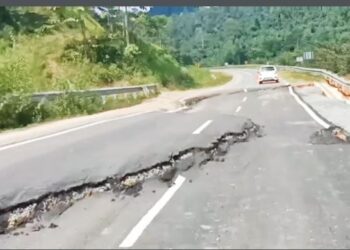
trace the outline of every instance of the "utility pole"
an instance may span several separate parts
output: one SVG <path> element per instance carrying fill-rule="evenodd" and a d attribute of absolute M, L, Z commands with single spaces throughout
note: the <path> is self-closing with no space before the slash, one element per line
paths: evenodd
<path fill-rule="evenodd" d="M 201 34 L 201 41 L 202 49 L 204 49 L 204 41 L 203 37 L 202 26 L 200 30 Z"/>
<path fill-rule="evenodd" d="M 107 17 L 107 21 L 110 32 L 114 32 L 113 31 L 111 20 L 111 14 L 108 10 Z"/>
<path fill-rule="evenodd" d="M 299 47 L 299 37 L 297 40 L 296 48 L 298 51 Z"/>
<path fill-rule="evenodd" d="M 127 6 L 125 6 L 124 22 L 125 31 L 126 41 L 127 47 L 129 44 L 129 40 L 128 25 L 128 17 L 127 10 Z"/>

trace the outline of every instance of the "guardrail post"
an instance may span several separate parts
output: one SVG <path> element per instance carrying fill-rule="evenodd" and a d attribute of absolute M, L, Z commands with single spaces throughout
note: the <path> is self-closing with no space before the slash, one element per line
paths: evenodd
<path fill-rule="evenodd" d="M 142 87 L 144 95 L 148 97 L 150 92 L 148 88 L 149 87 L 144 86 Z"/>
<path fill-rule="evenodd" d="M 38 103 L 37 108 L 39 108 L 43 105 L 46 100 L 44 96 L 43 99 L 42 97 Z"/>
<path fill-rule="evenodd" d="M 106 102 L 106 96 L 104 95 L 101 96 L 102 100 L 102 101 L 103 106 Z"/>

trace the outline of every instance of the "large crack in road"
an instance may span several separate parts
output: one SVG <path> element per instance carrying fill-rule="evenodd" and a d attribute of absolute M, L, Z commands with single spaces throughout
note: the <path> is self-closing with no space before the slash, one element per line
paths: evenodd
<path fill-rule="evenodd" d="M 94 193 L 111 191 L 118 196 L 121 194 L 138 196 L 144 182 L 152 178 L 157 178 L 161 181 L 166 183 L 171 187 L 172 181 L 178 172 L 186 171 L 195 166 L 201 167 L 210 161 L 224 161 L 223 157 L 228 151 L 231 145 L 237 143 L 246 142 L 250 137 L 254 136 L 259 137 L 263 136 L 261 127 L 248 119 L 243 125 L 240 132 L 227 132 L 218 138 L 207 147 L 193 147 L 178 152 L 177 154 L 171 155 L 167 161 L 160 162 L 154 165 L 133 173 L 129 173 L 122 177 L 117 175 L 108 177 L 101 181 L 93 183 L 87 183 L 64 190 L 48 193 L 38 198 L 17 204 L 0 210 L 0 234 L 5 234 L 13 232 L 17 228 L 22 227 L 28 224 L 32 224 L 32 230 L 37 231 L 45 227 L 41 222 L 41 218 L 49 213 L 59 216 L 76 202 L 94 194 Z M 50 224 L 50 227 L 57 226 Z"/>

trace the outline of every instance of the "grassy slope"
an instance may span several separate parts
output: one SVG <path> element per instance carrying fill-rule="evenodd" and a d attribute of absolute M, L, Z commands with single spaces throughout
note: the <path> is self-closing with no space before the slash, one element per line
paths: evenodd
<path fill-rule="evenodd" d="M 147 43 L 137 38 L 134 34 L 130 33 L 130 41 L 138 46 L 139 54 L 133 60 L 128 62 L 121 56 L 111 68 L 111 64 L 95 63 L 83 56 L 81 51 L 74 49 L 68 50 L 69 60 L 64 59 L 67 52 L 66 46 L 84 41 L 79 27 L 59 23 L 57 27 L 48 32 L 41 32 L 42 28 L 47 26 L 49 20 L 55 17 L 56 13 L 47 8 L 31 7 L 33 8 L 19 8 L 13 14 L 24 30 L 15 36 L 15 46 L 0 50 L 0 80 L 11 85 L 10 79 L 17 79 L 16 84 L 21 81 L 27 92 L 67 89 L 80 89 L 113 86 L 119 86 L 149 83 L 158 83 L 165 87 L 186 89 L 196 87 L 216 85 L 224 82 L 229 79 L 218 73 L 217 79 L 213 79 L 208 70 L 197 70 L 194 66 L 185 71 L 174 58 L 163 49 L 155 45 Z M 100 37 L 107 33 L 88 13 L 85 17 L 86 33 L 87 38 L 95 36 Z M 119 53 L 123 54 L 124 41 L 121 30 L 115 32 L 119 34 L 119 38 L 110 42 L 119 48 Z M 72 9 L 60 9 L 61 13 L 71 13 Z M 21 79 L 16 75 L 18 71 L 22 72 Z M 16 87 L 14 83 L 8 89 Z M 5 77 L 1 72 L 6 72 Z"/>
<path fill-rule="evenodd" d="M 109 48 L 118 47 L 118 51 L 121 55 L 117 61 L 106 63 L 97 63 L 83 55 L 81 50 L 73 49 L 68 50 L 70 56 L 68 60 L 62 57 L 67 54 L 66 46 L 83 42 L 83 36 L 79 27 L 69 26 L 61 24 L 56 28 L 50 30 L 49 34 L 40 31 L 42 27 L 47 26 L 47 22 L 54 13 L 46 9 L 40 8 L 32 8 L 26 12 L 21 9 L 14 13 L 17 19 L 21 21 L 22 32 L 14 36 L 13 49 L 8 41 L 7 48 L 1 37 L 0 62 L 0 70 L 7 73 L 0 75 L 0 81 L 10 83 L 1 78 L 16 78 L 16 71 L 22 71 L 25 77 L 17 80 L 22 80 L 28 92 L 64 89 L 79 89 L 99 87 L 149 83 L 160 83 L 165 86 L 170 85 L 191 87 L 192 82 L 188 75 L 182 71 L 180 65 L 165 51 L 150 44 L 140 41 L 131 33 L 131 42 L 137 43 L 140 53 L 133 61 L 126 62 L 123 57 L 125 42 L 120 30 L 115 32 L 118 38 L 114 40 Z M 87 39 L 94 37 L 102 38 L 108 34 L 101 26 L 97 33 L 92 16 L 87 16 L 86 27 L 92 27 L 85 30 Z M 93 52 L 94 48 L 89 47 L 87 53 L 101 53 L 101 49 Z M 109 46 L 107 42 L 98 44 L 104 49 Z M 38 22 L 39 19 L 41 24 L 33 25 Z M 103 53 L 108 53 L 108 47 Z"/>
<path fill-rule="evenodd" d="M 84 98 L 68 95 L 40 105 L 31 102 L 28 94 L 41 91 L 83 89 L 99 87 L 152 83 L 156 83 L 168 89 L 183 89 L 213 86 L 225 83 L 230 80 L 230 77 L 216 72 L 215 77 L 206 69 L 191 67 L 186 70 L 171 56 L 163 49 L 138 39 L 131 33 L 131 42 L 137 45 L 138 54 L 130 58 L 125 56 L 125 46 L 123 38 L 113 40 L 93 40 L 94 44 L 103 50 L 103 56 L 112 56 L 117 54 L 110 51 L 115 45 L 120 56 L 118 60 L 107 63 L 97 63 L 86 57 L 90 52 L 95 53 L 93 43 L 89 42 L 82 45 L 83 35 L 78 28 L 69 27 L 64 25 L 52 30 L 48 33 L 33 31 L 39 29 L 40 25 L 29 32 L 21 32 L 13 37 L 13 48 L 7 40 L 8 46 L 0 37 L 0 94 L 0 103 L 4 104 L 0 109 L 0 129 L 20 127 L 33 123 L 85 114 L 90 114 L 117 108 L 134 105 L 141 102 L 146 98 L 141 96 L 136 99 L 130 98 L 110 100 L 103 104 L 100 97 Z M 34 15 L 36 19 L 46 19 L 42 15 L 50 15 L 50 11 L 46 10 L 43 14 L 39 11 Z M 25 93 L 14 99 L 5 93 Z M 88 39 L 96 34 L 87 30 Z M 31 24 L 29 20 L 23 20 L 23 24 Z M 85 51 L 84 57 L 81 51 L 82 46 Z M 66 50 L 68 44 L 71 48 Z M 108 43 L 113 43 L 111 48 Z"/>
<path fill-rule="evenodd" d="M 75 69 L 68 70 L 58 61 L 61 55 L 67 42 L 77 36 L 73 30 L 72 32 L 58 33 L 38 37 L 24 36 L 24 35 L 16 37 L 16 45 L 14 49 L 10 48 L 0 55 L 0 65 L 2 66 L 6 64 L 15 64 L 15 62 L 20 60 L 24 63 L 23 68 L 30 73 L 30 77 L 33 85 L 29 87 L 34 91 L 52 90 L 58 88 L 54 84 L 54 78 L 69 78 L 71 74 L 69 73 Z"/>
<path fill-rule="evenodd" d="M 210 72 L 209 70 L 201 68 L 194 66 L 192 66 L 188 68 L 188 74 L 193 78 L 195 83 L 194 86 L 195 88 L 210 87 L 221 85 L 226 83 L 232 79 L 233 78 L 229 75 L 219 72 Z"/>
<path fill-rule="evenodd" d="M 303 72 L 289 71 L 283 70 L 285 71 L 280 71 L 279 74 L 282 78 L 288 81 L 289 83 L 294 84 L 310 83 L 319 82 L 323 82 L 324 80 L 325 79 L 321 76 L 312 74 L 312 73 Z"/>

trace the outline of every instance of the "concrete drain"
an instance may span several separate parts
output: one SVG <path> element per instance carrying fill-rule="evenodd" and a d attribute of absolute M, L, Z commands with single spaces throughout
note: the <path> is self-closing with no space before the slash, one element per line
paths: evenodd
<path fill-rule="evenodd" d="M 239 133 L 229 132 L 216 139 L 210 146 L 205 148 L 197 147 L 191 148 L 181 151 L 174 155 L 171 155 L 167 161 L 159 163 L 134 173 L 130 173 L 122 177 L 114 176 L 109 177 L 97 183 L 87 183 L 69 189 L 47 194 L 34 200 L 32 200 L 6 208 L 0 210 L 0 234 L 5 234 L 10 232 L 17 228 L 28 224 L 32 225 L 32 231 L 37 231 L 43 228 L 43 219 L 45 217 L 48 222 L 50 218 L 60 215 L 76 202 L 95 193 L 111 191 L 118 195 L 122 194 L 127 195 L 138 196 L 144 182 L 149 179 L 156 178 L 171 185 L 174 178 L 177 172 L 185 171 L 195 166 L 201 167 L 210 161 L 214 161 L 226 154 L 231 144 L 247 141 L 249 137 L 253 135 L 258 137 L 262 136 L 261 127 L 248 120 Z"/>

